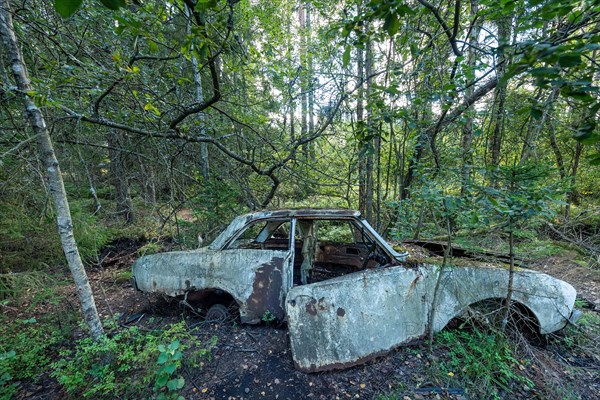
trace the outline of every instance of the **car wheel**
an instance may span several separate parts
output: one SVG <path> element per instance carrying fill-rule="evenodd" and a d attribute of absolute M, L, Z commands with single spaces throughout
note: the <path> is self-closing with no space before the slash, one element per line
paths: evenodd
<path fill-rule="evenodd" d="M 209 308 L 206 314 L 205 320 L 211 322 L 223 322 L 230 318 L 229 311 L 227 307 L 221 304 L 215 304 Z"/>

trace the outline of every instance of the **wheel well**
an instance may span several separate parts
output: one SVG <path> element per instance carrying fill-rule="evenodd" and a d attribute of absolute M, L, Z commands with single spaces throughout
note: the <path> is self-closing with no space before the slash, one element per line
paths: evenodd
<path fill-rule="evenodd" d="M 229 293 L 223 290 L 216 288 L 210 288 L 196 291 L 190 291 L 186 294 L 188 302 L 192 302 L 198 305 L 204 314 L 212 305 L 221 304 L 228 307 L 233 316 L 239 312 L 239 305 L 235 298 Z"/>
<path fill-rule="evenodd" d="M 501 325 L 505 316 L 504 309 L 506 302 L 506 298 L 488 298 L 471 304 L 463 310 L 463 312 L 455 318 L 469 324 L 491 327 Z M 510 328 L 514 328 L 528 338 L 540 335 L 540 324 L 538 319 L 534 313 L 525 305 L 515 300 L 511 301 L 511 309 L 509 313 L 509 318 L 506 322 Z"/>

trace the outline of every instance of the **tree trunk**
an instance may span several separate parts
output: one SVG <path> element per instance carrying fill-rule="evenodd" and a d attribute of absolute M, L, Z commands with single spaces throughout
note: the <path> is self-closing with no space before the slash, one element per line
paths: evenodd
<path fill-rule="evenodd" d="M 103 329 L 96 307 L 93 295 L 73 234 L 73 225 L 66 193 L 58 161 L 42 114 L 28 94 L 31 90 L 30 83 L 23 58 L 20 52 L 15 34 L 8 0 L 0 0 L 0 30 L 9 64 L 18 90 L 18 94 L 22 96 L 27 117 L 37 139 L 41 159 L 46 171 L 46 177 L 49 189 L 56 207 L 57 215 L 57 225 L 62 245 L 75 285 L 81 304 L 84 318 L 88 325 L 92 337 L 96 340 L 100 339 L 104 334 Z"/>
<path fill-rule="evenodd" d="M 203 103 L 204 99 L 202 86 L 202 82 L 199 63 L 195 53 L 195 50 L 191 44 L 191 58 L 194 80 L 194 84 L 196 91 L 196 102 L 199 104 Z M 205 182 L 209 179 L 209 160 L 207 143 L 203 142 L 200 145 L 200 159 L 202 175 Z M 188 6 L 185 4 L 185 14 L 188 19 L 187 24 L 187 31 L 188 35 L 191 35 L 191 22 L 192 14 Z M 204 112 L 199 112 L 197 117 L 200 127 L 200 133 L 205 134 L 204 129 L 205 119 Z"/>
<path fill-rule="evenodd" d="M 502 137 L 504 125 L 506 93 L 507 85 L 502 79 L 506 69 L 507 58 L 505 52 L 505 47 L 509 44 L 511 28 L 511 18 L 503 18 L 497 21 L 498 33 L 498 54 L 496 71 L 498 83 L 496 89 L 496 107 L 494 115 L 494 126 L 490 146 L 490 164 L 494 166 L 498 166 L 500 161 L 500 154 L 502 141 Z"/>
<path fill-rule="evenodd" d="M 306 10 L 304 2 L 301 2 L 298 9 L 298 17 L 300 32 L 300 45 L 299 54 L 301 70 L 300 75 L 300 96 L 301 110 L 300 133 L 300 137 L 303 138 L 307 136 L 308 132 L 308 111 L 307 80 L 308 74 L 306 70 L 307 66 L 306 59 Z M 302 146 L 305 158 L 308 158 L 308 152 L 307 143 Z"/>
<path fill-rule="evenodd" d="M 366 187 L 365 182 L 366 181 L 365 170 L 363 166 L 363 158 L 361 152 L 362 151 L 361 134 L 365 128 L 364 105 L 364 95 L 365 91 L 362 85 L 358 90 L 356 106 L 356 118 L 357 122 L 355 130 L 359 134 L 357 138 L 357 152 L 358 156 L 357 159 L 359 191 L 359 203 L 358 207 L 360 212 L 365 216 L 365 191 Z M 358 47 L 357 52 L 357 81 L 360 82 L 364 79 L 365 73 L 364 50 Z"/>
<path fill-rule="evenodd" d="M 466 117 L 462 132 L 462 145 L 461 186 L 461 194 L 464 195 L 470 182 L 471 176 L 472 151 L 471 147 L 474 133 L 474 111 L 470 109 L 465 112 Z M 471 20 L 477 25 L 472 26 L 469 38 L 469 45 L 467 49 L 467 63 L 469 68 L 475 68 L 476 58 L 476 52 L 475 48 L 478 47 L 478 39 L 480 31 L 480 26 L 476 20 L 478 9 L 478 0 L 471 0 L 470 5 Z M 475 88 L 473 84 L 465 89 L 465 96 L 470 97 L 473 95 Z"/>
<path fill-rule="evenodd" d="M 129 189 L 129 185 L 126 174 L 125 161 L 124 153 L 121 151 L 122 145 L 120 142 L 119 134 L 112 129 L 107 136 L 107 141 L 109 145 L 109 153 L 111 177 L 115 188 L 116 214 L 125 220 L 126 224 L 134 221 L 134 211 Z"/>
<path fill-rule="evenodd" d="M 315 129 L 314 112 L 314 84 L 312 48 L 311 37 L 312 33 L 311 18 L 311 2 L 306 2 L 306 42 L 307 46 L 305 50 L 305 55 L 307 63 L 307 70 L 308 74 L 307 79 L 308 102 L 307 106 L 308 110 L 308 131 L 309 135 L 313 134 Z M 313 163 L 316 159 L 314 142 L 312 141 L 307 144 L 308 148 L 309 161 Z"/>
<path fill-rule="evenodd" d="M 365 217 L 371 224 L 376 225 L 373 217 L 374 187 L 374 152 L 377 144 L 375 138 L 366 140 L 363 144 L 364 150 L 364 166 L 365 170 L 364 175 L 365 179 L 364 184 L 364 201 Z M 369 105 L 372 95 L 372 83 L 373 57 L 372 44 L 367 41 L 365 56 L 366 95 L 367 112 L 366 129 L 368 137 L 372 135 L 374 128 L 372 120 L 372 109 Z"/>
<path fill-rule="evenodd" d="M 570 186 L 569 190 L 567 194 L 567 204 L 565 208 L 565 219 L 570 219 L 570 208 L 572 204 L 578 205 L 579 200 L 579 196 L 576 187 L 576 181 L 578 169 L 582 151 L 582 144 L 579 142 L 577 142 L 570 177 Z"/>

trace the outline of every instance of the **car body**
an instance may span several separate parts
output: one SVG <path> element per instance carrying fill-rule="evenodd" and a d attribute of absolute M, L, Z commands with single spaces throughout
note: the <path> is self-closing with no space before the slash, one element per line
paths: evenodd
<path fill-rule="evenodd" d="M 508 287 L 508 270 L 504 268 L 473 266 L 444 268 L 426 263 L 407 262 L 407 253 L 394 250 L 356 211 L 337 209 L 290 209 L 256 212 L 237 217 L 209 246 L 198 250 L 170 252 L 143 256 L 133 266 L 134 285 L 138 290 L 203 301 L 208 305 L 233 302 L 238 306 L 241 323 L 258 323 L 267 316 L 287 320 L 293 357 L 297 368 L 311 372 L 345 367 L 357 364 L 400 345 L 422 337 L 431 329 L 438 331 L 444 328 L 450 320 L 465 313 L 472 305 L 487 301 L 506 299 Z M 576 292 L 569 284 L 539 272 L 520 269 L 514 273 L 512 302 L 534 322 L 537 332 L 545 334 L 561 329 L 571 320 Z M 439 277 L 440 283 L 436 303 L 433 308 L 434 291 Z M 431 326 L 429 316 L 435 308 Z"/>

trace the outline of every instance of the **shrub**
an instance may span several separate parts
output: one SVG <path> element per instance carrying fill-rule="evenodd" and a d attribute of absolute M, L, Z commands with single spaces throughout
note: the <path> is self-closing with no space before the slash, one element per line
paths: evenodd
<path fill-rule="evenodd" d="M 445 348 L 447 354 L 439 364 L 440 370 L 444 378 L 455 377 L 476 397 L 498 399 L 502 398 L 499 393 L 503 390 L 510 392 L 510 388 L 513 383 L 521 383 L 531 387 L 532 383 L 525 377 L 517 372 L 524 367 L 515 356 L 512 345 L 502 332 L 488 332 L 477 329 L 468 331 L 458 330 L 444 330 L 437 335 L 438 343 Z"/>
<path fill-rule="evenodd" d="M 0 398 L 11 398 L 11 393 L 15 392 L 17 382 L 24 380 L 36 381 L 43 372 L 45 372 L 51 361 L 56 354 L 55 347 L 65 339 L 65 332 L 52 323 L 41 323 L 33 318 L 9 322 L 4 320 L 0 327 L 0 367 Z"/>
<path fill-rule="evenodd" d="M 61 351 L 61 359 L 52 364 L 52 374 L 64 387 L 71 397 L 114 398 L 148 398 L 155 395 L 159 398 L 177 398 L 177 391 L 183 387 L 183 378 L 175 376 L 175 372 L 181 365 L 183 352 L 188 351 L 190 360 L 196 362 L 199 354 L 203 357 L 210 357 L 210 346 L 202 348 L 197 337 L 190 333 L 183 322 L 171 326 L 167 330 L 159 332 L 144 332 L 135 327 L 125 329 L 113 327 L 112 332 L 99 341 L 86 338 L 77 342 L 74 348 Z"/>

